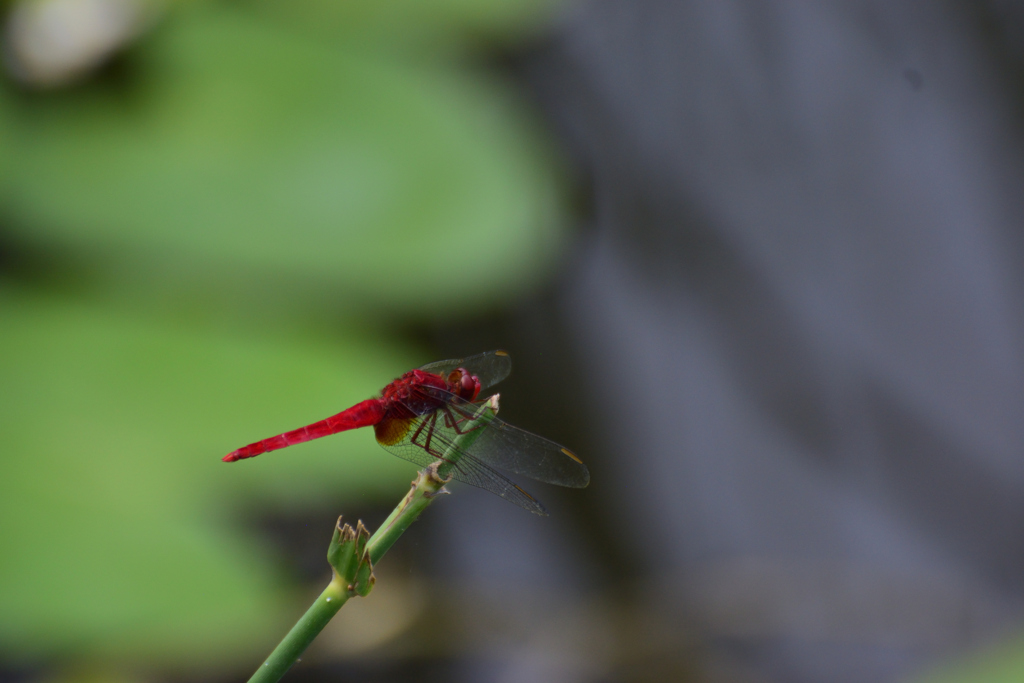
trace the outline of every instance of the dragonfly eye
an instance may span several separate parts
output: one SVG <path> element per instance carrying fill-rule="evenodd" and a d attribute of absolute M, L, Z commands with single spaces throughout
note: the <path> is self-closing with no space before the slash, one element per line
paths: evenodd
<path fill-rule="evenodd" d="M 474 400 L 477 396 L 481 387 L 478 377 L 470 375 L 466 369 L 462 368 L 458 368 L 449 374 L 448 381 L 452 391 L 461 398 L 469 400 Z"/>

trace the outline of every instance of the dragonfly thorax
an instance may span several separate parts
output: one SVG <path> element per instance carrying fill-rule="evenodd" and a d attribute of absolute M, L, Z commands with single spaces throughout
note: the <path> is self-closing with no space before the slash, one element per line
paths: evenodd
<path fill-rule="evenodd" d="M 397 409 L 398 413 L 411 413 L 415 415 L 422 415 L 437 409 L 455 397 L 468 401 L 475 400 L 481 388 L 481 382 L 462 367 L 450 372 L 447 378 L 418 369 L 408 372 L 385 387 L 381 397 L 387 409 Z"/>

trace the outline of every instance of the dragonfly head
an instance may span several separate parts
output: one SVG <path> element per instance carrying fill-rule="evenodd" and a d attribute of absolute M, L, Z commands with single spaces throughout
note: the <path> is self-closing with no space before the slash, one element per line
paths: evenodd
<path fill-rule="evenodd" d="M 466 400 L 470 401 L 475 400 L 481 389 L 481 384 L 478 377 L 470 374 L 466 369 L 460 367 L 450 373 L 447 378 L 449 389 L 452 393 Z"/>

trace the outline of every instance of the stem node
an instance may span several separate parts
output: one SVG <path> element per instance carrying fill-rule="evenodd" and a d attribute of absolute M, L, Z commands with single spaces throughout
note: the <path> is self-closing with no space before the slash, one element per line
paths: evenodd
<path fill-rule="evenodd" d="M 447 474 L 457 463 L 459 457 L 483 430 L 478 428 L 465 433 L 437 460 L 422 470 L 412 483 L 410 490 L 372 537 L 360 519 L 355 528 L 338 518 L 327 554 L 327 559 L 333 570 L 333 580 L 250 679 L 248 683 L 274 683 L 279 680 L 350 597 L 365 596 L 373 589 L 376 580 L 372 568 L 428 505 L 440 495 L 449 493 L 445 487 L 452 477 Z M 495 417 L 498 405 L 496 394 L 477 411 L 472 419 L 483 427 Z"/>

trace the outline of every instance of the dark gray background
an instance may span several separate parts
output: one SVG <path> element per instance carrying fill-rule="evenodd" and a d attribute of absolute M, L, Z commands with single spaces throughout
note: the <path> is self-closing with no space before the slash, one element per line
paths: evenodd
<path fill-rule="evenodd" d="M 538 398 L 527 423 L 588 456 L 594 483 L 585 494 L 540 491 L 556 513 L 551 521 L 506 515 L 482 495 L 473 497 L 478 515 L 443 508 L 451 562 L 484 594 L 514 605 L 529 597 L 548 613 L 513 647 L 480 650 L 463 680 L 513 682 L 614 680 L 897 681 L 1020 628 L 1024 590 L 1024 350 L 1022 258 L 1021 5 L 1013 3 L 602 1 L 570 5 L 553 34 L 515 63 L 577 171 L 583 215 L 580 244 L 551 291 L 475 336 L 440 333 L 440 346 L 506 345 L 520 364 L 509 391 Z M 571 548 L 556 541 L 561 524 L 580 541 Z"/>

